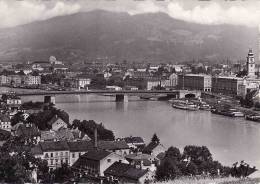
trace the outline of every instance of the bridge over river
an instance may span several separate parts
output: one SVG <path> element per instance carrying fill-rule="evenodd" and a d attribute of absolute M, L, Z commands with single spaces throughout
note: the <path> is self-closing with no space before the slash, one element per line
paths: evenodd
<path fill-rule="evenodd" d="M 127 95 L 141 96 L 150 95 L 150 96 L 155 95 L 164 95 L 165 97 L 174 98 L 183 98 L 188 96 L 193 97 L 198 97 L 202 94 L 200 93 L 202 92 L 193 90 L 194 91 L 184 90 L 85 90 L 65 91 L 56 91 L 36 90 L 28 90 L 24 91 L 15 91 L 16 96 L 45 96 L 46 98 L 50 98 L 57 95 L 68 95 L 91 94 L 96 94 L 111 95 L 115 95 L 116 99 L 116 101 L 124 101 L 124 96 Z M 5 94 L 7 94 L 3 92 L 0 92 L 0 95 Z"/>

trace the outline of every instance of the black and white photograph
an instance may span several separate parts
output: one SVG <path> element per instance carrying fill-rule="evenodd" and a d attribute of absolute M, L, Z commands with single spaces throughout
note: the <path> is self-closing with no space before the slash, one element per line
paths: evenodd
<path fill-rule="evenodd" d="M 260 0 L 0 0 L 0 183 L 31 183 L 144 184 L 260 184 Z"/>

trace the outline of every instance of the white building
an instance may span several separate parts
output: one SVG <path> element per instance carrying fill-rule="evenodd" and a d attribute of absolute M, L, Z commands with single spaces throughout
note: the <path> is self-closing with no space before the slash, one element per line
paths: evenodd
<path fill-rule="evenodd" d="M 254 53 L 252 52 L 252 48 L 251 50 L 250 48 L 248 53 L 246 65 L 247 69 L 247 76 L 250 78 L 254 78 L 256 77 L 255 72 L 256 72 L 255 70 L 255 66 Z"/>
<path fill-rule="evenodd" d="M 8 115 L 6 115 L 2 114 L 1 116 L 0 114 L 0 128 L 7 131 L 11 132 L 11 126 L 12 128 L 11 124 L 11 121 Z"/>
<path fill-rule="evenodd" d="M 37 75 L 29 75 L 31 74 L 27 75 L 24 77 L 24 84 L 27 85 L 37 85 L 41 84 L 41 76 Z"/>
<path fill-rule="evenodd" d="M 87 78 L 77 78 L 76 80 L 76 84 L 77 88 L 85 88 L 86 86 L 90 85 L 91 81 L 91 79 Z"/>

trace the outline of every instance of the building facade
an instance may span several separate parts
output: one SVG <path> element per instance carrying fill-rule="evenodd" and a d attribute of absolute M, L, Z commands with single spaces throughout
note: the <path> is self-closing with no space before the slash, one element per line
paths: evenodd
<path fill-rule="evenodd" d="M 212 77 L 208 75 L 200 74 L 185 74 L 187 75 L 180 74 L 182 75 L 178 75 L 178 86 L 181 90 L 182 89 L 199 90 L 209 92 L 211 92 L 212 84 Z"/>
<path fill-rule="evenodd" d="M 217 76 L 219 77 L 213 77 L 212 80 L 212 92 L 216 93 L 220 93 L 228 95 L 238 95 L 239 87 L 239 86 L 243 84 L 243 78 L 235 77 Z"/>
<path fill-rule="evenodd" d="M 27 85 L 40 85 L 41 83 L 41 76 L 37 75 L 26 75 L 24 78 L 24 84 Z"/>

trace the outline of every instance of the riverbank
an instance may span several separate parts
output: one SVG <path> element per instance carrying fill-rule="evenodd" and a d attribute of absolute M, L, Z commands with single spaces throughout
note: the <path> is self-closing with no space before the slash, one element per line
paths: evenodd
<path fill-rule="evenodd" d="M 187 178 L 177 179 L 172 181 L 162 182 L 158 182 L 155 184 L 260 184 L 260 178 L 252 179 L 248 178 L 244 179 L 233 178 L 229 177 L 231 178 L 222 178 L 212 179 L 208 178 L 204 179 L 195 179 Z"/>

